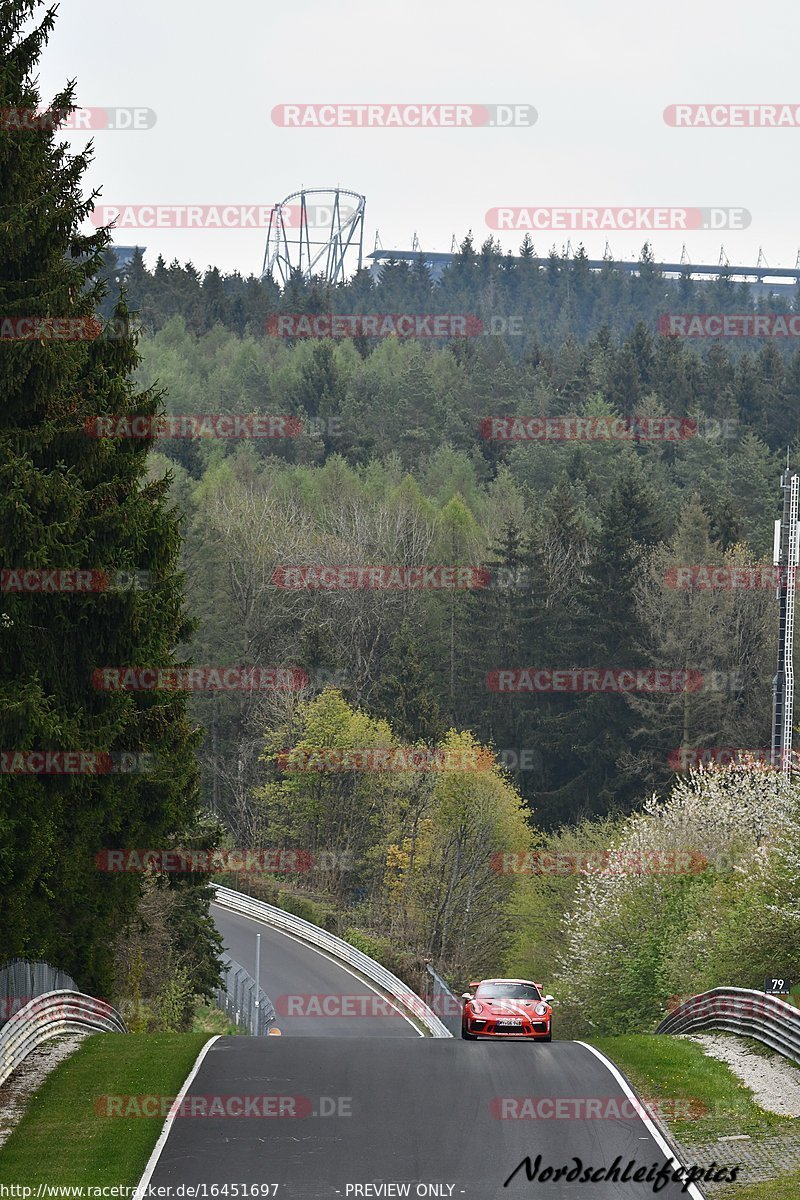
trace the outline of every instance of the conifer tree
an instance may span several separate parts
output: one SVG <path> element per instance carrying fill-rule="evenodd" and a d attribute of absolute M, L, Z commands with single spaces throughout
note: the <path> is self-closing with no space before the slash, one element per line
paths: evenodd
<path fill-rule="evenodd" d="M 632 456 L 601 509 L 601 526 L 577 591 L 572 630 L 583 659 L 562 665 L 623 670 L 645 665 L 641 647 L 644 639 L 636 606 L 635 589 L 642 570 L 642 551 L 660 541 L 663 527 L 657 497 L 646 483 L 637 460 Z M 586 694 L 551 698 L 547 738 L 552 762 L 559 772 L 539 801 L 547 819 L 572 813 L 601 814 L 618 809 L 628 810 L 637 793 L 620 771 L 620 759 L 631 742 L 638 719 L 621 694 Z"/>
<path fill-rule="evenodd" d="M 91 323 L 104 294 L 99 277 L 108 230 L 79 233 L 94 198 L 84 196 L 81 183 L 92 152 L 72 154 L 54 129 L 15 128 L 6 121 L 0 129 L 0 313 L 3 318 L 82 318 L 81 337 L 0 340 L 0 567 L 103 571 L 111 582 L 107 590 L 0 593 L 0 745 L 4 750 L 147 754 L 135 764 L 152 770 L 93 773 L 0 773 L 0 961 L 17 956 L 46 960 L 68 971 L 84 989 L 109 994 L 113 940 L 134 915 L 142 876 L 99 871 L 95 857 L 103 848 L 159 848 L 182 836 L 197 816 L 197 779 L 183 693 L 98 689 L 96 672 L 106 667 L 170 666 L 176 646 L 190 635 L 177 561 L 180 540 L 176 515 L 167 505 L 167 481 L 146 482 L 147 440 L 87 437 L 86 424 L 99 415 L 156 414 L 160 397 L 152 391 L 137 392 L 130 377 L 139 360 L 124 301 L 116 305 L 112 327 L 99 334 Z M 40 54 L 54 26 L 53 8 L 40 15 L 41 0 L 4 0 L 0 5 L 0 109 L 40 112 L 40 98 L 34 79 Z M 48 110 L 69 111 L 75 106 L 72 85 L 55 97 Z"/>

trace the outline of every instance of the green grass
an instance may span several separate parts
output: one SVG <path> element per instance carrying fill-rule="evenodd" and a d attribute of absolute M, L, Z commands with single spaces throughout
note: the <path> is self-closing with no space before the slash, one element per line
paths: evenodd
<path fill-rule="evenodd" d="M 199 1002 L 195 1008 L 192 1025 L 192 1031 L 196 1033 L 205 1033 L 209 1035 L 243 1035 L 241 1029 L 232 1023 L 224 1011 L 214 1006 Z"/>
<path fill-rule="evenodd" d="M 59 1065 L 45 1080 L 0 1153 L 0 1184 L 136 1185 L 163 1126 L 164 1117 L 136 1118 L 98 1116 L 94 1104 L 102 1095 L 177 1095 L 208 1036 L 204 1033 L 183 1034 L 96 1034 L 85 1040 L 74 1055 Z"/>
<path fill-rule="evenodd" d="M 590 1042 L 617 1064 L 644 1099 L 662 1101 L 661 1111 L 671 1132 L 683 1143 L 700 1143 L 731 1134 L 746 1134 L 756 1138 L 784 1133 L 797 1127 L 792 1118 L 767 1113 L 754 1102 L 750 1091 L 723 1062 L 705 1055 L 697 1044 L 661 1034 L 595 1038 Z M 681 1111 L 684 1104 L 692 1105 L 688 1119 L 681 1119 Z"/>
<path fill-rule="evenodd" d="M 715 1194 L 715 1200 L 787 1200 L 791 1197 L 800 1196 L 800 1171 L 780 1177 L 776 1180 L 754 1184 L 735 1184 Z"/>

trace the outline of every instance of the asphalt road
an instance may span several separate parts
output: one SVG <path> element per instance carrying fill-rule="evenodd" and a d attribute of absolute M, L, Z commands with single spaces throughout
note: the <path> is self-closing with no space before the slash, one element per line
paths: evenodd
<path fill-rule="evenodd" d="M 146 1182 L 165 1198 L 226 1196 L 217 1189 L 229 1184 L 228 1197 L 275 1197 L 281 1200 L 391 1200 L 404 1196 L 456 1200 L 492 1200 L 496 1197 L 601 1200 L 629 1200 L 657 1195 L 667 1200 L 686 1194 L 672 1181 L 655 1193 L 652 1182 L 630 1180 L 636 1169 L 658 1170 L 668 1156 L 628 1101 L 622 1086 L 602 1060 L 578 1042 L 504 1043 L 423 1038 L 400 1016 L 279 1017 L 282 1037 L 217 1039 L 203 1059 Z M 285 935 L 213 905 L 213 914 L 230 954 L 248 970 L 254 971 L 256 930 L 262 933 L 261 982 L 279 1007 L 281 996 L 373 997 L 370 988 L 338 964 Z M 582 1174 L 617 1167 L 617 1179 L 581 1182 Z M 210 1108 L 228 1115 L 198 1115 Z M 580 1178 L 565 1180 L 568 1169 Z M 627 1170 L 629 1182 L 617 1180 Z"/>
<path fill-rule="evenodd" d="M 357 976 L 327 956 L 255 920 L 238 915 L 223 907 L 212 904 L 211 911 L 218 929 L 224 938 L 226 951 L 251 974 L 255 975 L 256 933 L 261 933 L 260 983 L 263 989 L 272 1000 L 278 1014 L 277 1025 L 283 1034 L 294 1036 L 349 1038 L 354 1037 L 420 1037 L 418 1029 Z M 351 1012 L 348 1016 L 325 1015 L 336 1011 Z M 292 1016 L 286 1014 L 298 1011 L 308 1015 Z"/>
<path fill-rule="evenodd" d="M 539 1174 L 548 1167 L 573 1166 L 576 1156 L 584 1169 L 610 1167 L 619 1155 L 621 1172 L 632 1159 L 638 1168 L 663 1163 L 665 1156 L 638 1117 L 500 1119 L 503 1098 L 537 1097 L 539 1101 L 566 1098 L 566 1111 L 574 1111 L 574 1099 L 624 1097 L 615 1079 L 601 1061 L 579 1043 L 513 1044 L 437 1039 L 289 1037 L 219 1039 L 209 1051 L 188 1091 L 193 1097 L 274 1097 L 261 1103 L 261 1112 L 275 1115 L 211 1117 L 177 1116 L 150 1182 L 155 1186 L 247 1184 L 276 1185 L 268 1194 L 291 1200 L 427 1195 L 463 1200 L 492 1200 L 496 1197 L 564 1197 L 600 1200 L 653 1196 L 652 1183 L 529 1181 L 523 1168 L 505 1189 L 503 1183 L 526 1157 L 541 1155 Z M 678 1184 L 668 1184 L 657 1195 L 673 1200 L 681 1194 Z M 401 1184 L 401 1190 L 379 1191 L 376 1184 Z"/>

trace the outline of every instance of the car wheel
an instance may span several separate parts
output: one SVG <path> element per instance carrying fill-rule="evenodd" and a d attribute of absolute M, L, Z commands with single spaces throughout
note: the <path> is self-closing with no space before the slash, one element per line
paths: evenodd
<path fill-rule="evenodd" d="M 552 1040 L 552 1033 L 548 1033 L 544 1038 L 540 1039 L 545 1042 L 551 1042 Z"/>
<path fill-rule="evenodd" d="M 477 1040 L 477 1035 L 472 1034 L 467 1031 L 465 1026 L 462 1022 L 461 1035 L 462 1039 L 467 1040 Z"/>

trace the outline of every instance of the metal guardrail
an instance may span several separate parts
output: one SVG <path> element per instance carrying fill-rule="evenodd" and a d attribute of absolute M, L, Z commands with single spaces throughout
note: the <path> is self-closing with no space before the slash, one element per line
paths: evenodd
<path fill-rule="evenodd" d="M 453 1037 L 460 1036 L 464 1001 L 455 996 L 446 983 L 430 964 L 426 964 L 426 988 L 425 999 L 431 1009 L 442 1021 Z"/>
<path fill-rule="evenodd" d="M 236 912 L 262 921 L 271 927 L 290 934 L 311 945 L 328 951 L 333 957 L 352 966 L 372 982 L 379 986 L 422 1024 L 431 1036 L 442 1038 L 452 1036 L 448 1029 L 422 999 L 414 993 L 398 978 L 373 959 L 338 937 L 305 920 L 267 903 L 219 885 L 213 885 L 215 902 Z"/>
<path fill-rule="evenodd" d="M 69 1033 L 103 1032 L 126 1033 L 127 1029 L 121 1016 L 113 1007 L 105 1002 L 79 992 L 63 989 L 46 993 L 31 1000 L 5 1024 L 0 1034 L 0 1086 L 31 1051 L 50 1039 Z"/>
<path fill-rule="evenodd" d="M 233 1023 L 255 1036 L 264 1036 L 276 1020 L 276 1013 L 270 997 L 259 987 L 258 992 L 258 1005 L 256 1001 L 256 983 L 253 977 L 238 963 L 225 953 L 220 958 L 223 969 L 223 982 L 214 995 L 217 1006 L 225 1012 Z"/>
<path fill-rule="evenodd" d="M 800 1009 L 778 998 L 750 989 L 720 987 L 688 999 L 662 1020 L 655 1032 L 667 1034 L 681 1034 L 703 1029 L 716 1029 L 753 1038 L 795 1062 L 800 1063 Z"/>

